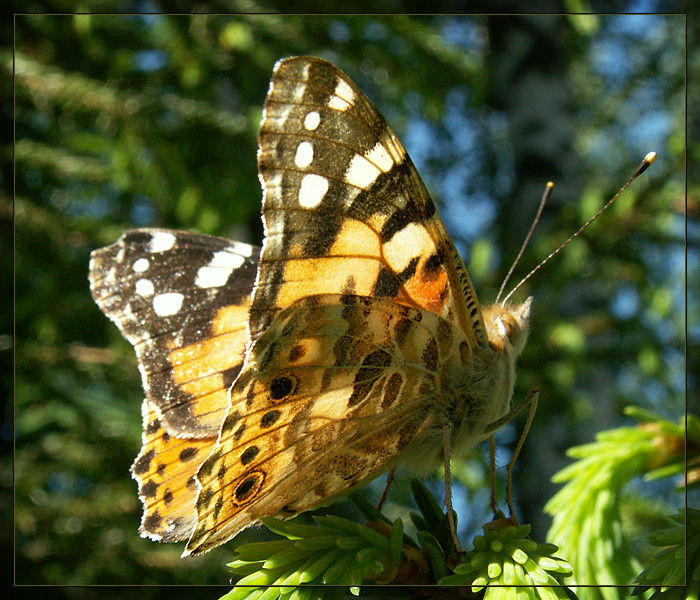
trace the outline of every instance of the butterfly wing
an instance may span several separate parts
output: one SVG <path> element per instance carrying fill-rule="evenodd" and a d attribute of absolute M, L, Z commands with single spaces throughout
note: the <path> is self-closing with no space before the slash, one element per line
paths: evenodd
<path fill-rule="evenodd" d="M 420 454 L 433 452 L 439 463 L 442 419 L 437 418 L 437 397 L 445 397 L 446 372 L 454 374 L 471 362 L 470 346 L 462 332 L 440 316 L 386 299 L 335 294 L 304 297 L 280 313 L 249 351 L 246 363 L 231 391 L 231 405 L 215 448 L 196 475 L 201 490 L 197 502 L 197 523 L 184 554 L 199 554 L 221 544 L 264 515 L 291 516 L 337 496 L 388 469 L 411 444 L 421 443 Z"/>
<path fill-rule="evenodd" d="M 204 460 L 211 453 L 218 437 L 174 437 L 164 429 L 156 406 L 146 398 L 142 406 L 143 423 L 142 448 L 130 471 L 139 485 L 139 497 L 143 506 L 143 512 L 140 530 L 141 535 L 157 541 L 174 542 L 189 538 L 196 521 L 195 511 L 196 489 L 195 476 Z"/>
<path fill-rule="evenodd" d="M 118 327 L 135 348 L 146 397 L 158 410 L 163 427 L 172 435 L 203 437 L 217 435 L 228 402 L 226 392 L 242 367 L 250 295 L 257 267 L 258 248 L 212 236 L 159 229 L 140 229 L 125 232 L 116 243 L 92 252 L 89 275 L 92 294 L 99 307 Z"/>
<path fill-rule="evenodd" d="M 361 90 L 335 66 L 313 57 L 285 58 L 276 65 L 265 104 L 259 139 L 258 165 L 263 189 L 264 242 L 250 308 L 249 331 L 251 340 L 244 368 L 231 391 L 232 400 L 216 446 L 198 473 L 197 523 L 184 554 L 200 553 L 222 543 L 261 516 L 281 513 L 290 516 L 340 493 L 388 468 L 414 439 L 417 430 L 436 417 L 435 395 L 445 393 L 437 370 L 456 360 L 463 370 L 476 350 L 488 344 L 479 305 L 468 275 L 405 148 Z M 436 335 L 450 341 L 450 351 L 437 361 Z M 346 305 L 353 297 L 362 307 Z M 398 434 L 397 423 L 407 428 Z"/>
<path fill-rule="evenodd" d="M 250 314 L 250 331 L 253 341 L 261 335 L 280 311 L 307 295 L 344 292 L 363 296 L 384 297 L 440 315 L 461 328 L 473 347 L 488 344 L 478 301 L 468 275 L 406 150 L 370 101 L 348 76 L 327 61 L 309 57 L 294 57 L 277 62 L 265 104 L 259 139 L 258 167 L 264 191 L 263 216 L 266 234 Z"/>
<path fill-rule="evenodd" d="M 132 467 L 143 506 L 141 535 L 160 541 L 178 541 L 190 535 L 195 521 L 196 488 L 194 475 L 213 448 L 228 405 L 227 390 L 241 369 L 247 340 L 246 323 L 250 297 L 256 270 L 258 248 L 211 236 L 158 229 L 139 229 L 125 232 L 117 242 L 92 253 L 89 275 L 92 293 L 99 307 L 118 327 L 135 348 L 146 394 L 142 409 L 143 421 L 142 448 Z"/>

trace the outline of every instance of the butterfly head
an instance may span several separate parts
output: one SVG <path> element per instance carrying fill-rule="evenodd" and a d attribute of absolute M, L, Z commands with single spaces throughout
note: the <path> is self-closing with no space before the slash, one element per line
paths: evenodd
<path fill-rule="evenodd" d="M 521 352 L 527 339 L 532 298 L 531 297 L 521 304 L 515 305 L 506 304 L 502 305 L 497 303 L 484 308 L 483 317 L 490 345 L 493 350 L 502 353 L 507 350 L 518 356 Z"/>

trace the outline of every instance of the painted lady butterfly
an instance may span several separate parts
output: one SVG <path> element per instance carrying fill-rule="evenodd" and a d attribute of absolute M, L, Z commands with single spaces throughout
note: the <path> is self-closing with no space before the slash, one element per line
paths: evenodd
<path fill-rule="evenodd" d="M 488 425 L 508 413 L 514 383 L 515 362 L 527 338 L 530 301 L 514 306 L 491 305 L 482 310 L 467 272 L 415 168 L 400 141 L 361 90 L 340 70 L 319 58 L 297 57 L 279 61 L 274 70 L 260 128 L 258 162 L 263 191 L 264 244 L 261 251 L 248 245 L 202 235 L 155 229 L 129 230 L 114 245 L 93 252 L 89 271 L 93 298 L 136 348 L 146 396 L 143 405 L 143 447 L 132 468 L 144 507 L 141 534 L 165 542 L 189 538 L 184 555 L 208 552 L 267 514 L 290 517 L 341 495 L 399 464 L 426 472 L 442 464 L 447 447 L 459 454 L 484 437 Z"/>

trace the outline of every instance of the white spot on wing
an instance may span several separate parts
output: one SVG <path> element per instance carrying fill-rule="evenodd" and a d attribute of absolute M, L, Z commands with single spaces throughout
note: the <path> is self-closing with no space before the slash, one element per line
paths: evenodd
<path fill-rule="evenodd" d="M 304 127 L 308 130 L 312 131 L 316 129 L 320 123 L 320 116 L 317 111 L 313 111 L 308 113 L 305 117 L 304 122 Z"/>
<path fill-rule="evenodd" d="M 380 173 L 380 169 L 361 155 L 357 154 L 352 159 L 346 173 L 346 181 L 350 184 L 360 188 L 365 189 L 372 184 Z"/>
<path fill-rule="evenodd" d="M 251 257 L 255 250 L 254 246 L 240 242 L 232 242 L 232 248 L 234 252 L 241 255 L 245 257 Z"/>
<path fill-rule="evenodd" d="M 409 223 L 400 230 L 395 233 L 392 238 L 383 244 L 383 252 L 385 259 L 394 271 L 399 272 L 405 269 L 413 258 L 417 256 L 426 259 L 435 252 L 435 245 L 427 230 L 423 227 L 415 223 Z"/>
<path fill-rule="evenodd" d="M 304 96 L 304 92 L 306 91 L 306 83 L 298 83 L 294 90 L 292 94 L 292 99 L 296 102 L 301 102 L 301 100 Z"/>
<path fill-rule="evenodd" d="M 394 161 L 384 145 L 378 142 L 373 148 L 368 151 L 362 156 L 358 154 L 353 157 L 346 172 L 346 181 L 352 185 L 365 189 L 374 182 L 377 177 L 382 171 L 386 173 L 393 167 Z"/>
<path fill-rule="evenodd" d="M 170 316 L 176 314 L 180 309 L 184 298 L 183 294 L 174 292 L 173 292 L 156 295 L 153 299 L 153 308 L 156 314 L 163 317 L 166 316 Z"/>
<path fill-rule="evenodd" d="M 327 179 L 321 176 L 314 174 L 306 174 L 302 180 L 299 192 L 299 204 L 305 208 L 314 208 L 320 204 L 328 189 L 329 185 Z"/>
<path fill-rule="evenodd" d="M 140 259 L 136 260 L 132 267 L 135 272 L 142 272 L 146 271 L 149 267 L 149 263 L 148 259 L 144 258 L 138 258 Z"/>
<path fill-rule="evenodd" d="M 354 92 L 348 83 L 344 79 L 339 79 L 335 89 L 334 94 L 330 99 L 328 105 L 331 108 L 340 111 L 344 111 L 349 108 L 355 96 Z"/>
<path fill-rule="evenodd" d="M 151 241 L 149 245 L 149 252 L 161 252 L 169 250 L 175 245 L 176 239 L 173 234 L 166 232 L 159 232 L 161 231 L 153 233 Z"/>
<path fill-rule="evenodd" d="M 244 258 L 240 255 L 225 251 L 220 251 L 215 253 L 211 261 L 205 266 L 200 268 L 197 273 L 195 281 L 195 285 L 200 288 L 207 288 L 220 287 L 226 284 L 229 277 L 233 270 L 240 267 L 244 263 Z"/>
<path fill-rule="evenodd" d="M 384 146 L 378 142 L 374 147 L 365 154 L 366 158 L 380 168 L 384 172 L 388 172 L 393 166 L 394 162 Z"/>
<path fill-rule="evenodd" d="M 313 160 L 314 153 L 312 144 L 308 141 L 302 141 L 297 147 L 295 158 L 295 163 L 297 167 L 301 168 L 305 168 L 309 166 Z"/>
<path fill-rule="evenodd" d="M 154 285 L 150 280 L 146 279 L 141 279 L 136 282 L 135 287 L 135 291 L 137 295 L 144 296 L 149 296 L 153 295 L 154 291 Z"/>
<path fill-rule="evenodd" d="M 340 111 L 345 111 L 350 105 L 346 101 L 342 99 L 337 96 L 332 96 L 328 104 L 329 108 Z"/>

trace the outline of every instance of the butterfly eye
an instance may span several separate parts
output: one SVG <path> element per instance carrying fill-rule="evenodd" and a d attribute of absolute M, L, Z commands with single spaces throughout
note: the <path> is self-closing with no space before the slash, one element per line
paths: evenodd
<path fill-rule="evenodd" d="M 499 331 L 505 339 L 506 336 L 511 343 L 511 344 L 515 344 L 521 333 L 521 329 L 520 325 L 513 315 L 506 313 L 499 316 L 497 320 Z"/>
<path fill-rule="evenodd" d="M 507 325 L 507 332 L 508 336 L 511 341 L 520 336 L 521 332 L 521 327 L 519 322 L 514 316 L 509 314 L 507 317 L 508 324 Z"/>

